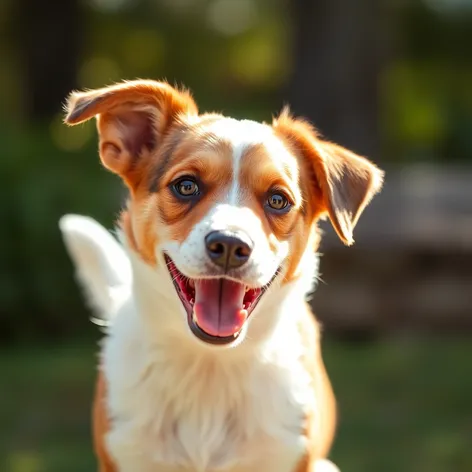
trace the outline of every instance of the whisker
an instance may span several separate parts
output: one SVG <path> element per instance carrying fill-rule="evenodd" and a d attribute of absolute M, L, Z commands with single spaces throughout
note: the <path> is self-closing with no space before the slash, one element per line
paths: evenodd
<path fill-rule="evenodd" d="M 314 278 L 318 281 L 326 285 L 327 285 L 327 282 L 320 276 L 322 275 L 315 274 Z"/>

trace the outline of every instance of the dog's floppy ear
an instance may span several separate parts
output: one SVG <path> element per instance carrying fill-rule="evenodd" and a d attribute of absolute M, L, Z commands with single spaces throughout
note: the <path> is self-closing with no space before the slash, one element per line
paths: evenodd
<path fill-rule="evenodd" d="M 332 224 L 341 240 L 347 245 L 351 245 L 353 241 L 353 231 L 361 214 L 374 195 L 379 192 L 382 186 L 384 173 L 368 160 L 340 146 L 323 140 L 318 137 L 315 130 L 305 121 L 293 118 L 289 115 L 288 111 L 284 111 L 273 123 L 274 129 L 308 160 L 322 193 L 324 209 L 328 214 Z"/>
<path fill-rule="evenodd" d="M 132 190 L 139 181 L 139 168 L 138 161 L 154 150 L 159 144 L 166 131 L 176 122 L 198 114 L 197 106 L 188 92 L 175 89 L 166 83 L 149 80 L 134 80 L 96 90 L 71 93 L 67 101 L 65 122 L 71 126 L 96 117 L 100 141 L 99 151 L 102 162 L 105 167 L 121 176 Z"/>

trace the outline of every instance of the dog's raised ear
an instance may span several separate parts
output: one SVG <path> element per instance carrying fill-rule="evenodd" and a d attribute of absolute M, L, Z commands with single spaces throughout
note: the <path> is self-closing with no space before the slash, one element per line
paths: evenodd
<path fill-rule="evenodd" d="M 353 244 L 353 231 L 361 214 L 374 195 L 379 192 L 382 186 L 384 173 L 368 160 L 340 146 L 320 139 L 313 127 L 303 120 L 291 117 L 288 111 L 284 111 L 273 123 L 274 129 L 308 160 L 322 194 L 324 209 L 328 214 L 332 224 L 341 240 L 347 245 Z"/>
<path fill-rule="evenodd" d="M 198 114 L 197 106 L 188 92 L 175 89 L 166 83 L 149 80 L 138 80 L 126 82 L 96 90 L 71 93 L 67 101 L 65 122 L 71 126 L 96 117 L 99 136 L 99 150 L 101 161 L 106 168 L 120 175 L 128 186 L 133 189 L 139 181 L 139 175 L 137 162 L 155 149 L 168 129 L 175 123 Z"/>

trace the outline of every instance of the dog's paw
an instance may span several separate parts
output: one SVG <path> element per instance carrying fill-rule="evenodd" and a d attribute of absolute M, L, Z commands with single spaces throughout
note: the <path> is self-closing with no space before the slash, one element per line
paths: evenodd
<path fill-rule="evenodd" d="M 130 262 L 125 252 L 117 240 L 105 228 L 92 218 L 79 215 L 68 214 L 62 217 L 59 222 L 59 226 L 62 233 L 65 245 L 74 264 L 78 280 L 86 292 L 87 300 L 97 316 L 94 320 L 97 324 L 106 325 L 130 290 L 132 279 Z"/>
<path fill-rule="evenodd" d="M 318 460 L 315 464 L 313 469 L 312 472 L 340 472 L 339 468 L 333 463 L 328 460 L 324 459 L 322 460 Z"/>

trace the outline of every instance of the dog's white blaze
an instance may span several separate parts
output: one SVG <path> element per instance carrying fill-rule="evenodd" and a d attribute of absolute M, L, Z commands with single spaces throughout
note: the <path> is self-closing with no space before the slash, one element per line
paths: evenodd
<path fill-rule="evenodd" d="M 244 151 L 252 145 L 263 143 L 270 138 L 274 139 L 271 128 L 265 125 L 249 120 L 238 120 L 229 118 L 225 118 L 209 125 L 209 130 L 220 138 L 226 140 L 231 144 L 233 151 L 232 168 L 233 166 L 233 180 L 228 193 L 228 198 L 225 203 L 232 205 L 238 205 L 241 196 L 240 179 L 241 159 Z"/>
<path fill-rule="evenodd" d="M 245 146 L 238 146 L 233 149 L 233 180 L 230 189 L 228 197 L 228 203 L 231 205 L 237 205 L 240 199 L 240 189 L 239 178 L 241 159 L 242 154 Z"/>

